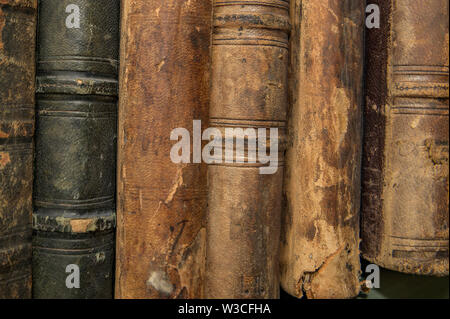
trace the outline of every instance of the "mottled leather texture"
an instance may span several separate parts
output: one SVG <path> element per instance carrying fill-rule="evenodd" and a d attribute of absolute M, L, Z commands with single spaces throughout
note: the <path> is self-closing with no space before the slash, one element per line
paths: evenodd
<path fill-rule="evenodd" d="M 193 120 L 201 120 L 203 129 L 208 128 L 211 15 L 211 0 L 165 0 L 145 1 L 123 0 L 121 11 L 121 51 L 117 193 L 118 199 L 116 298 L 203 298 L 203 287 L 205 251 L 205 214 L 207 201 L 206 164 L 188 163 L 173 164 L 170 156 L 171 148 L 176 142 L 169 139 L 174 128 L 185 128 L 193 136 Z"/>
<path fill-rule="evenodd" d="M 113 298 L 114 236 L 115 220 L 116 122 L 118 83 L 119 23 L 119 0 L 41 0 L 39 4 L 37 77 L 36 146 L 34 193 L 33 235 L 33 298 Z M 68 288 L 65 282 L 71 272 L 65 272 L 68 265 L 77 265 L 80 272 L 80 288 Z M 74 12 L 73 6 L 77 6 L 79 13 L 79 27 L 68 27 L 67 21 Z"/>
<path fill-rule="evenodd" d="M 292 25 L 291 42 L 290 91 L 291 100 L 288 116 L 288 141 L 284 187 L 285 203 L 283 213 L 281 248 L 281 284 L 285 291 L 298 298 L 305 296 L 310 299 L 337 298 L 353 298 L 360 292 L 359 231 L 360 183 L 362 128 L 364 0 L 292 0 L 291 5 L 291 17 Z"/>
<path fill-rule="evenodd" d="M 448 20 L 449 0 L 434 0 L 425 2 L 417 0 L 373 0 L 381 9 L 381 28 L 368 30 L 366 44 L 367 65 L 366 82 L 365 140 L 363 168 L 362 237 L 362 251 L 365 258 L 389 269 L 414 274 L 448 276 L 449 258 L 449 206 L 448 156 L 449 146 L 449 89 L 448 85 L 449 65 Z"/>
<path fill-rule="evenodd" d="M 35 35 L 37 11 L 37 0 L 0 0 L 0 299 L 25 298 L 31 298 L 31 229 L 33 165 L 34 104 L 35 58 Z"/>
<path fill-rule="evenodd" d="M 289 1 L 278 0 L 242 1 L 216 0 L 214 4 L 212 62 L 212 79 L 210 121 L 211 126 L 223 132 L 230 128 L 242 128 L 265 129 L 268 137 L 268 128 L 278 128 L 278 139 L 279 149 L 277 171 L 273 174 L 260 174 L 261 163 L 250 164 L 246 152 L 243 163 L 227 163 L 223 158 L 218 162 L 210 164 L 208 168 L 208 180 L 209 192 L 208 199 L 206 284 L 205 289 L 207 298 L 277 298 L 279 294 L 279 249 L 284 147 L 288 90 L 287 75 L 289 59 L 288 43 L 289 23 Z M 245 146 L 251 143 L 250 136 L 235 137 L 237 144 L 239 138 Z"/>

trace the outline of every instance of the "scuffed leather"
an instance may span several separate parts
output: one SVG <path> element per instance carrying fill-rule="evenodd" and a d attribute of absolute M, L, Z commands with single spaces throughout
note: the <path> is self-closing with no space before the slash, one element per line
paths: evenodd
<path fill-rule="evenodd" d="M 406 273 L 441 276 L 448 275 L 449 216 L 448 203 L 449 184 L 448 179 L 449 92 L 448 81 L 449 64 L 448 21 L 449 0 L 434 0 L 425 2 L 417 0 L 379 0 L 371 2 L 378 4 L 381 10 L 381 29 L 368 30 L 366 44 L 367 67 L 366 80 L 365 139 L 363 166 L 362 237 L 362 253 L 365 258 L 384 267 Z"/>
<path fill-rule="evenodd" d="M 37 0 L 0 0 L 0 298 L 31 298 L 31 232 L 33 163 L 34 107 L 35 57 L 35 36 L 37 12 Z"/>
<path fill-rule="evenodd" d="M 207 193 L 205 164 L 176 164 L 171 161 L 170 151 L 175 142 L 170 140 L 171 131 L 176 128 L 188 129 L 192 138 L 193 120 L 201 120 L 203 129 L 208 128 L 211 15 L 211 0 L 159 0 L 151 1 L 123 0 L 122 5 L 120 93 L 119 113 L 118 196 L 116 298 L 201 298 L 203 294 L 203 283 L 205 259 L 205 217 Z"/>
<path fill-rule="evenodd" d="M 280 223 L 284 150 L 282 145 L 285 138 L 287 99 L 287 75 L 288 65 L 289 1 L 277 0 L 243 1 L 215 0 L 214 5 L 214 24 L 212 58 L 212 78 L 210 119 L 212 127 L 216 127 L 222 132 L 227 128 L 278 128 L 279 148 L 279 167 L 274 175 L 261 175 L 259 168 L 262 164 L 236 163 L 231 164 L 219 163 L 208 166 L 208 183 L 209 187 L 207 237 L 206 294 L 207 298 L 277 298 L 279 294 L 279 251 Z"/>
<path fill-rule="evenodd" d="M 283 289 L 292 295 L 299 298 L 305 295 L 310 299 L 335 298 L 352 298 L 360 292 L 359 275 L 360 271 L 359 250 L 360 164 L 362 138 L 363 38 L 364 1 L 354 0 L 292 0 L 291 18 L 293 26 L 291 37 L 291 106 L 289 112 L 287 163 L 284 185 L 285 201 L 281 246 L 281 281 Z"/>

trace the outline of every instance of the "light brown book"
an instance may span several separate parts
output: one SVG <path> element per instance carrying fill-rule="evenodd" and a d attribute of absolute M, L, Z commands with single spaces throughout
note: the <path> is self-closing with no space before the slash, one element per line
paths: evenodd
<path fill-rule="evenodd" d="M 378 0 L 372 2 L 378 5 L 381 11 L 380 29 L 371 29 L 367 31 L 366 50 L 367 61 L 366 88 L 365 131 L 363 170 L 362 225 L 362 251 L 365 258 L 387 268 L 411 274 L 448 275 L 449 265 L 449 198 L 448 163 L 449 137 L 449 85 L 448 0 Z"/>
<path fill-rule="evenodd" d="M 360 269 L 359 252 L 360 166 L 362 132 L 363 62 L 364 1 L 354 0 L 293 0 L 291 4 L 291 103 L 288 115 L 288 147 L 286 157 L 285 191 L 286 205 L 284 210 L 281 246 L 281 282 L 284 290 L 295 297 L 322 298 L 347 298 L 356 296 L 360 291 L 359 278 Z"/>
<path fill-rule="evenodd" d="M 212 63 L 212 85 L 210 119 L 211 126 L 225 135 L 224 151 L 213 155 L 215 161 L 208 166 L 208 182 L 209 186 L 207 236 L 206 298 L 275 298 L 279 296 L 279 244 L 283 167 L 283 142 L 285 135 L 285 128 L 287 101 L 288 38 L 289 24 L 289 2 L 281 0 L 242 1 L 214 0 Z M 273 162 L 267 164 L 261 154 L 273 157 Z M 229 149 L 225 143 L 235 141 L 234 149 Z M 235 129 L 236 134 L 226 135 L 226 130 Z M 237 134 L 239 129 L 243 130 L 242 134 Z M 227 150 L 231 153 L 227 160 Z"/>
<path fill-rule="evenodd" d="M 207 128 L 209 101 L 209 79 L 211 20 L 211 0 L 178 1 L 173 0 L 137 1 L 123 0 L 122 4 L 119 121 L 118 133 L 117 248 L 116 298 L 199 298 L 203 296 L 203 280 L 205 256 L 205 216 L 207 200 L 206 175 L 206 165 L 199 163 L 174 163 L 170 155 L 175 142 L 170 140 L 172 129 L 183 128 L 193 134 L 193 120 L 201 120 L 203 126 Z"/>

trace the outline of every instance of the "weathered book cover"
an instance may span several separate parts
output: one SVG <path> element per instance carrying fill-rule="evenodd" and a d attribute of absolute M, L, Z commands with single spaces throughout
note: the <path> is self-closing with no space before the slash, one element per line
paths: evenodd
<path fill-rule="evenodd" d="M 31 298 L 31 230 L 33 169 L 34 100 L 35 64 L 35 43 L 37 8 L 37 0 L 0 0 L 0 298 Z"/>
<path fill-rule="evenodd" d="M 363 167 L 362 228 L 362 253 L 365 258 L 387 268 L 407 273 L 430 275 L 448 275 L 449 263 L 449 183 L 448 179 L 449 133 L 449 44 L 448 39 L 449 0 L 422 1 L 418 0 L 378 0 L 372 2 L 378 5 L 381 11 L 380 29 L 371 29 L 367 31 L 366 48 L 367 63 L 366 84 L 365 132 Z"/>
<path fill-rule="evenodd" d="M 209 101 L 209 79 L 211 20 L 211 0 L 175 0 L 136 1 L 126 0 L 122 2 L 121 33 L 121 60 L 120 83 L 118 158 L 118 201 L 116 298 L 201 298 L 203 294 L 205 247 L 205 218 L 207 191 L 206 184 L 206 166 L 190 154 L 190 139 L 197 133 L 201 136 L 201 127 L 207 128 Z M 181 162 L 172 160 L 171 152 L 179 137 L 177 132 L 185 132 L 188 147 Z M 202 146 L 196 140 L 191 144 L 194 149 Z M 202 122 L 194 131 L 194 120 Z"/>
<path fill-rule="evenodd" d="M 281 282 L 284 290 L 295 297 L 320 298 L 348 298 L 356 296 L 360 291 L 359 232 L 360 184 L 362 129 L 364 0 L 293 0 L 291 4 L 292 31 L 291 36 L 291 66 L 290 73 L 291 101 L 288 116 L 288 144 L 286 156 L 285 199 L 281 245 Z"/>
<path fill-rule="evenodd" d="M 279 251 L 284 145 L 288 91 L 287 80 L 289 57 L 288 43 L 289 23 L 289 1 L 279 0 L 243 1 L 214 0 L 212 62 L 212 77 L 210 123 L 215 140 L 222 143 L 215 144 L 208 168 L 208 184 L 209 188 L 207 221 L 206 298 L 277 298 L 279 294 Z"/>
<path fill-rule="evenodd" d="M 33 297 L 38 298 L 113 298 L 114 231 L 115 223 L 116 120 L 119 31 L 119 0 L 40 0 L 39 9 L 37 77 L 36 145 L 33 228 Z"/>

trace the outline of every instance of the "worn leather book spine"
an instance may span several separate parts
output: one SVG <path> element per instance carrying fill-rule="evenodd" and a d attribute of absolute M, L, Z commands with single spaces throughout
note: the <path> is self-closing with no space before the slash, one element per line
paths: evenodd
<path fill-rule="evenodd" d="M 381 12 L 380 29 L 368 29 L 366 44 L 367 65 L 366 84 L 365 133 L 363 165 L 362 228 L 362 253 L 366 259 L 387 268 L 407 273 L 439 276 L 448 275 L 449 263 L 449 197 L 448 165 L 449 139 L 449 85 L 448 0 L 434 0 L 425 2 L 417 0 L 379 0 L 372 3 L 379 5 Z"/>
<path fill-rule="evenodd" d="M 310 299 L 335 298 L 348 298 L 356 296 L 360 292 L 359 231 L 360 183 L 362 128 L 364 1 L 354 0 L 296 0 L 291 2 L 292 33 L 291 38 L 290 94 L 291 100 L 288 116 L 288 141 L 284 189 L 285 199 L 281 245 L 281 281 L 283 289 L 291 295 L 299 298 L 305 296 Z"/>
<path fill-rule="evenodd" d="M 37 77 L 36 145 L 33 228 L 33 297 L 38 298 L 113 298 L 114 233 L 115 227 L 116 113 L 117 109 L 119 36 L 119 0 L 62 0 L 40 0 L 39 9 Z"/>
<path fill-rule="evenodd" d="M 34 104 L 35 62 L 35 43 L 37 8 L 37 0 L 0 0 L 0 299 L 31 298 L 31 232 L 33 167 Z"/>
<path fill-rule="evenodd" d="M 208 183 L 209 184 L 207 234 L 206 298 L 279 298 L 279 251 L 283 166 L 283 144 L 285 133 L 288 90 L 287 81 L 288 62 L 289 1 L 278 0 L 242 1 L 216 0 L 214 4 L 212 62 L 212 76 L 210 125 L 225 135 L 222 152 L 211 154 L 214 160 L 208 167 Z M 262 174 L 261 168 L 267 165 L 262 162 L 259 153 L 267 154 L 271 144 L 278 145 L 275 172 Z M 257 136 L 236 134 L 226 138 L 226 131 L 232 129 L 253 130 Z M 258 151 L 258 160 L 253 163 L 250 147 L 253 143 Z M 236 142 L 234 149 L 226 149 L 227 140 Z M 277 136 L 268 141 L 269 129 L 277 132 Z M 245 146 L 244 152 L 239 154 L 238 141 Z M 263 140 L 259 135 L 260 130 L 268 140 Z M 231 160 L 227 160 L 227 152 L 231 151 Z"/>
<path fill-rule="evenodd" d="M 197 160 L 187 150 L 188 160 L 178 164 L 171 160 L 171 151 L 177 142 L 170 139 L 175 128 L 189 134 L 185 141 L 192 145 L 189 139 L 198 133 L 201 139 L 201 126 L 194 130 L 194 120 L 198 120 L 205 129 L 208 125 L 211 16 L 211 0 L 178 1 L 173 0 L 137 1 L 124 0 L 122 8 L 121 23 L 121 58 L 120 81 L 118 157 L 118 200 L 116 298 L 203 298 L 203 287 L 205 248 L 205 218 L 207 193 L 206 182 L 206 165 Z M 202 146 L 194 140 L 192 144 L 195 149 Z"/>

